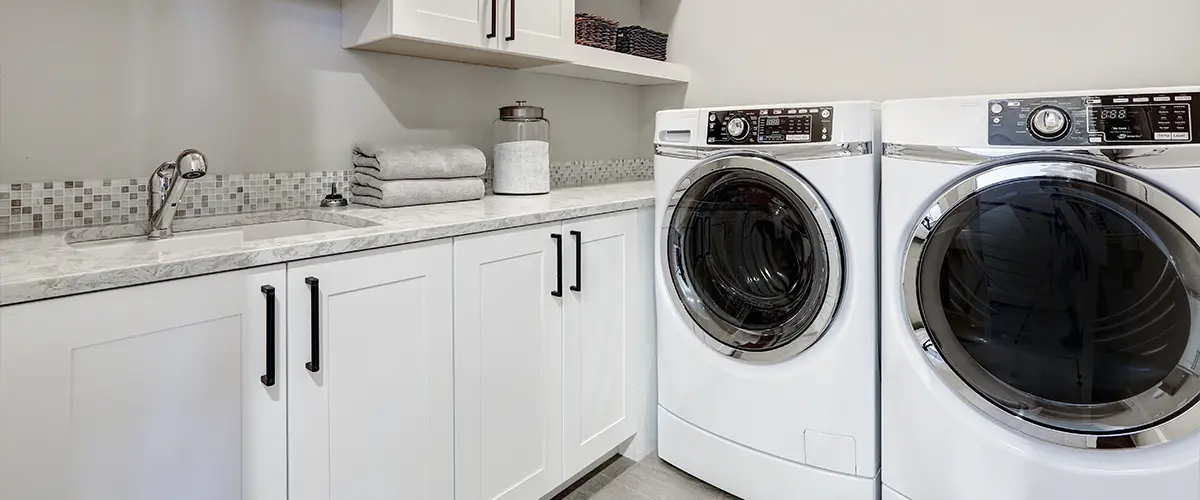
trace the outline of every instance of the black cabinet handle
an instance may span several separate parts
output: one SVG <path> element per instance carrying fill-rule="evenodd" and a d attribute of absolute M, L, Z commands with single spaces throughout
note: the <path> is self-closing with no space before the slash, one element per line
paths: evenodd
<path fill-rule="evenodd" d="M 319 280 L 314 277 L 307 277 L 304 282 L 309 286 L 311 301 L 311 361 L 305 363 L 305 366 L 308 371 L 315 373 L 320 371 L 320 303 Z"/>
<path fill-rule="evenodd" d="M 507 41 L 514 41 L 516 38 L 516 6 L 517 0 L 510 0 L 510 32 L 509 36 L 504 39 Z"/>
<path fill-rule="evenodd" d="M 267 387 L 271 387 L 275 385 L 276 364 L 276 321 L 275 298 L 275 288 L 270 285 L 263 285 L 260 289 L 264 295 L 266 304 L 266 329 L 265 333 L 266 339 L 266 363 L 265 374 L 260 377 L 261 383 Z"/>
<path fill-rule="evenodd" d="M 581 231 L 570 231 L 570 234 L 575 238 L 576 248 L 576 284 L 570 287 L 571 291 L 582 292 L 581 286 L 582 248 L 582 235 Z"/>
<path fill-rule="evenodd" d="M 551 292 L 551 295 L 555 297 L 562 297 L 563 295 L 562 287 L 563 283 L 562 264 L 562 234 L 552 234 L 551 237 L 556 241 L 557 261 L 557 283 L 556 290 Z"/>
<path fill-rule="evenodd" d="M 497 35 L 497 30 L 498 0 L 492 0 L 492 9 L 491 28 L 491 32 L 487 36 L 488 39 L 495 38 Z"/>

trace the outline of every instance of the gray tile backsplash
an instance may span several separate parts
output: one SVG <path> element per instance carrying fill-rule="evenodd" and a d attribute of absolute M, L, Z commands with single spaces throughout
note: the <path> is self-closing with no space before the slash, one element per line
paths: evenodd
<path fill-rule="evenodd" d="M 147 178 L 117 179 L 0 184 L 0 233 L 147 221 L 149 217 L 149 198 Z M 177 210 L 177 217 L 187 217 L 314 207 L 335 184 L 340 192 L 347 192 L 351 170 L 320 172 L 259 174 L 222 174 L 210 172 L 206 177 L 190 182 Z M 551 166 L 551 185 L 560 187 L 653 179 L 652 160 L 643 159 L 570 162 Z M 490 180 L 485 173 L 485 181 L 490 188 Z"/>

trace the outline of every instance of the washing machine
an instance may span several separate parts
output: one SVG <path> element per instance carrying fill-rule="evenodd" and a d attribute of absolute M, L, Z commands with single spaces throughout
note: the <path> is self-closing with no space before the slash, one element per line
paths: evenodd
<path fill-rule="evenodd" d="M 1025 94 L 894 101 L 883 104 L 881 292 L 883 498 L 921 500 L 1120 499 L 1193 500 L 1200 498 L 1200 275 L 1200 139 L 1195 128 L 1200 122 L 1200 87 Z"/>
<path fill-rule="evenodd" d="M 655 133 L 656 220 L 660 231 L 656 251 L 659 399 L 659 454 L 665 461 L 745 500 L 829 499 L 866 500 L 878 497 L 878 320 L 877 229 L 879 104 L 866 102 L 743 106 L 658 112 Z"/>

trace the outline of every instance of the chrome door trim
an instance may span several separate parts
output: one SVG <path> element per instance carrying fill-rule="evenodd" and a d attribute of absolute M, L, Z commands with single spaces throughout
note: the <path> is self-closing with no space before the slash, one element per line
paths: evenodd
<path fill-rule="evenodd" d="M 1177 199 L 1154 186 L 1125 172 L 1109 161 L 1071 153 L 1047 152 L 1015 155 L 984 163 L 940 194 L 915 223 L 902 261 L 901 280 L 903 311 L 910 325 L 912 338 L 940 379 L 963 399 L 988 416 L 1022 433 L 1052 443 L 1085 449 L 1146 447 L 1184 438 L 1200 430 L 1200 396 L 1194 396 L 1184 405 L 1154 415 L 1141 424 L 1121 426 L 1101 421 L 1093 423 L 1088 431 L 1070 431 L 1035 422 L 1032 418 L 1047 409 L 1043 407 L 1016 407 L 1002 408 L 1000 403 L 982 395 L 950 366 L 925 327 L 925 320 L 920 307 L 917 282 L 927 238 L 935 231 L 942 218 L 961 202 L 988 187 L 1018 179 L 1045 178 L 1073 179 L 1098 184 L 1119 191 L 1157 210 L 1186 234 L 1200 236 L 1200 216 Z M 1164 394 L 1161 384 L 1129 399 L 1105 405 L 1105 409 L 1124 408 L 1118 416 L 1144 414 L 1155 407 L 1154 400 Z M 1200 361 L 1185 355 L 1174 370 L 1187 381 L 1179 386 L 1200 384 Z M 1195 273 L 1180 274 L 1194 311 L 1200 311 L 1200 277 Z M 1170 256 L 1184 269 L 1200 269 L 1200 252 L 1194 251 Z M 1040 400 L 989 376 L 993 389 L 1002 385 L 1014 394 L 1020 393 L 1031 399 Z M 1192 326 L 1194 336 L 1199 334 L 1199 321 Z M 1192 249 L 1196 250 L 1196 241 L 1187 240 Z M 988 374 L 982 367 L 969 366 L 978 371 Z"/>
<path fill-rule="evenodd" d="M 799 161 L 868 155 L 873 151 L 872 142 L 850 142 L 848 143 L 822 143 L 776 146 L 760 145 L 765 148 L 762 152 L 782 161 Z M 745 151 L 742 149 L 731 149 L 727 147 L 717 147 L 713 146 L 695 147 L 675 146 L 656 144 L 655 149 L 655 155 L 670 158 L 693 160 L 699 160 L 730 151 Z"/>
<path fill-rule="evenodd" d="M 1038 152 L 1049 152 L 1066 153 L 1110 161 L 1133 169 L 1152 169 L 1195 168 L 1200 167 L 1200 146 L 1175 146 L 1112 148 L 1080 148 L 1066 149 L 1023 147 L 987 147 L 975 148 L 885 143 L 883 156 L 887 157 L 907 160 L 972 166 L 1010 156 Z"/>
<path fill-rule="evenodd" d="M 771 156 L 748 150 L 728 150 L 709 157 L 691 169 L 676 185 L 665 209 L 661 231 L 661 264 L 664 281 L 670 288 L 670 296 L 680 317 L 697 338 L 714 350 L 726 356 L 755 363 L 774 363 L 796 356 L 816 343 L 827 331 L 839 307 L 844 287 L 844 262 L 838 225 L 831 211 L 816 189 L 791 168 Z M 802 334 L 787 344 L 768 351 L 749 351 L 730 347 L 708 334 L 706 328 L 720 328 L 730 333 L 756 333 L 723 323 L 705 315 L 698 321 L 693 314 L 703 314 L 707 309 L 683 278 L 683 270 L 675 268 L 670 257 L 671 251 L 670 240 L 673 221 L 679 202 L 694 182 L 704 177 L 726 169 L 748 169 L 757 171 L 777 179 L 794 192 L 811 214 L 817 223 L 827 259 L 827 284 L 823 301 L 814 318 Z M 690 309 L 684 304 L 684 299 L 697 307 Z"/>

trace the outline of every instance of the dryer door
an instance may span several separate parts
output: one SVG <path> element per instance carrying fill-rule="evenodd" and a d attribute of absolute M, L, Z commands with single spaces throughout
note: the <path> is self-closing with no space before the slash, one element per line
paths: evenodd
<path fill-rule="evenodd" d="M 1192 237 L 1200 235 L 1200 217 L 1175 198 L 1105 160 L 1062 153 L 1011 156 L 986 165 L 942 194 L 916 224 L 904 268 L 905 302 L 916 340 L 944 380 L 982 411 L 1023 432 L 1056 443 L 1093 448 L 1146 446 L 1187 435 L 1200 426 L 1194 405 L 1200 392 L 1200 251 Z"/>
<path fill-rule="evenodd" d="M 817 342 L 832 320 L 841 296 L 843 264 L 837 231 L 828 207 L 813 187 L 784 163 L 756 152 L 738 151 L 708 157 L 678 184 L 663 222 L 663 270 L 676 292 L 673 297 L 682 317 L 692 319 L 694 333 L 710 347 L 729 356 L 755 362 L 775 362 L 794 356 Z"/>

